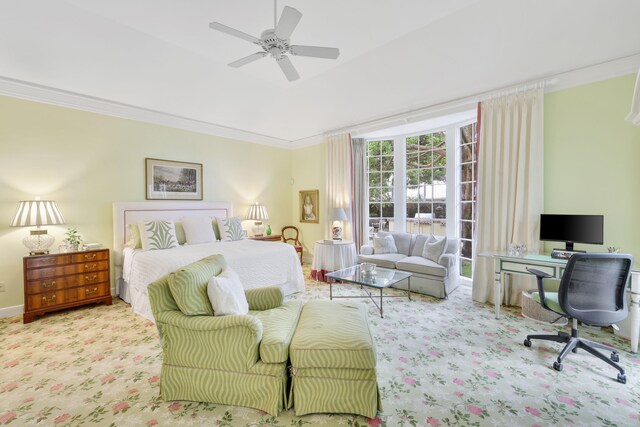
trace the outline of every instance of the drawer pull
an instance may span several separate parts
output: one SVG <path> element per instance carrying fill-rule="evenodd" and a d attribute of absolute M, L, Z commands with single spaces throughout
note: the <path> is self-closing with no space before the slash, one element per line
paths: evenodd
<path fill-rule="evenodd" d="M 85 278 L 85 280 L 89 282 L 92 281 L 96 280 L 97 279 L 97 275 L 90 276 L 86 275 Z"/>
<path fill-rule="evenodd" d="M 90 295 L 96 293 L 97 293 L 98 289 L 97 287 L 94 287 L 93 290 L 86 288 L 85 287 L 85 291 L 86 295 Z"/>
<path fill-rule="evenodd" d="M 56 283 L 56 281 L 55 280 L 48 283 L 46 282 L 42 282 L 42 287 L 45 288 L 50 288 L 55 287 Z"/>
<path fill-rule="evenodd" d="M 48 303 L 54 302 L 56 300 L 56 296 L 55 294 L 48 298 L 45 296 L 42 297 L 43 302 Z"/>
<path fill-rule="evenodd" d="M 97 254 L 93 253 L 94 254 L 85 254 L 84 256 L 85 260 L 92 260 L 96 258 Z"/>
<path fill-rule="evenodd" d="M 84 268 L 86 269 L 84 270 L 95 269 L 97 266 L 97 264 L 95 263 L 91 264 L 85 264 Z"/>

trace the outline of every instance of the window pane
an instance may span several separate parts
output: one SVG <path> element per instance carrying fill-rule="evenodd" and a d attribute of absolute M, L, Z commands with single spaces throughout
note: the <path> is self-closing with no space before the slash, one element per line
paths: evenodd
<path fill-rule="evenodd" d="M 370 188 L 369 191 L 369 202 L 380 202 L 381 200 L 381 189 L 379 188 Z"/>
<path fill-rule="evenodd" d="M 382 206 L 382 217 L 393 217 L 394 215 L 394 204 L 392 203 L 383 203 Z"/>
<path fill-rule="evenodd" d="M 414 136 L 406 138 L 407 152 L 412 151 L 417 151 L 418 142 L 418 138 L 417 136 Z"/>
<path fill-rule="evenodd" d="M 462 240 L 461 243 L 461 255 L 466 258 L 471 258 L 472 256 L 472 242 L 469 240 Z"/>
<path fill-rule="evenodd" d="M 460 275 L 464 277 L 471 278 L 472 278 L 472 264 L 471 260 L 467 259 L 461 259 L 459 264 L 460 266 Z"/>
<path fill-rule="evenodd" d="M 436 148 L 444 148 L 446 144 L 446 133 L 444 132 L 440 132 L 432 134 L 431 133 L 433 147 Z"/>
<path fill-rule="evenodd" d="M 406 205 L 406 209 L 407 213 L 406 214 L 408 219 L 412 219 L 417 218 L 418 210 L 418 203 L 407 203 Z"/>
<path fill-rule="evenodd" d="M 369 217 L 372 219 L 369 221 L 377 221 L 377 218 L 379 218 L 381 213 L 380 206 L 380 205 L 376 203 L 374 204 L 370 204 L 369 207 Z"/>
<path fill-rule="evenodd" d="M 445 219 L 446 217 L 446 202 L 437 202 L 439 203 L 434 203 L 433 207 L 434 213 L 434 218 L 441 219 Z"/>
<path fill-rule="evenodd" d="M 415 186 L 410 186 L 412 187 L 407 187 L 407 189 L 406 198 L 407 202 L 415 202 L 419 201 L 419 187 Z"/>
<path fill-rule="evenodd" d="M 370 172 L 369 175 L 369 186 L 372 187 L 379 187 L 381 184 L 381 174 L 377 172 Z"/>
<path fill-rule="evenodd" d="M 433 170 L 433 181 L 436 182 L 446 182 L 446 168 L 437 168 Z"/>
<path fill-rule="evenodd" d="M 368 160 L 369 171 L 376 172 L 376 171 L 380 171 L 380 163 L 381 165 L 380 157 L 370 157 Z"/>
<path fill-rule="evenodd" d="M 473 218 L 472 219 L 473 212 L 472 203 L 468 202 L 462 202 L 461 205 L 460 209 L 461 209 L 460 215 L 462 220 L 472 220 Z"/>
<path fill-rule="evenodd" d="M 419 197 L 420 201 L 425 202 L 430 202 L 433 198 L 433 186 L 428 184 L 424 184 L 419 187 Z"/>
<path fill-rule="evenodd" d="M 420 214 L 432 214 L 433 211 L 431 203 L 421 203 L 419 206 L 419 210 L 418 210 Z M 423 218 L 432 218 L 431 216 L 427 215 L 422 215 Z"/>
<path fill-rule="evenodd" d="M 461 142 L 462 144 L 466 144 L 471 142 L 475 139 L 473 139 L 472 130 L 472 124 L 465 126 L 460 129 L 461 133 Z"/>
<path fill-rule="evenodd" d="M 393 181 L 394 173 L 392 172 L 383 172 L 381 175 L 381 185 L 385 186 L 389 186 L 392 187 L 394 183 Z"/>
<path fill-rule="evenodd" d="M 433 166 L 434 155 L 432 151 L 427 151 L 425 152 L 421 152 L 419 158 L 419 163 L 420 167 L 429 167 Z"/>
<path fill-rule="evenodd" d="M 461 224 L 460 237 L 466 239 L 472 239 L 473 235 L 472 237 L 473 231 L 472 222 L 468 221 L 462 221 Z"/>
<path fill-rule="evenodd" d="M 474 176 L 473 174 L 473 170 L 474 164 L 472 163 L 468 163 L 470 164 L 465 164 L 461 166 L 461 181 L 464 182 L 468 182 L 472 181 Z"/>
<path fill-rule="evenodd" d="M 431 135 L 420 135 L 419 138 L 419 142 L 420 150 L 429 149 L 433 146 L 432 143 L 432 139 Z"/>
<path fill-rule="evenodd" d="M 394 161 L 393 157 L 389 156 L 383 156 L 380 161 L 381 163 L 381 170 L 384 171 L 393 171 L 394 169 Z"/>
<path fill-rule="evenodd" d="M 472 183 L 466 183 L 460 185 L 460 200 L 463 201 L 471 201 L 473 198 L 473 188 L 474 184 Z"/>
<path fill-rule="evenodd" d="M 393 147 L 393 140 L 386 140 L 381 142 L 381 155 L 393 155 L 394 150 Z"/>
<path fill-rule="evenodd" d="M 465 163 L 473 161 L 473 145 L 469 144 L 461 146 L 461 163 Z"/>
<path fill-rule="evenodd" d="M 380 155 L 380 141 L 370 141 L 368 144 L 368 155 L 369 157 L 376 156 Z"/>
<path fill-rule="evenodd" d="M 417 185 L 421 182 L 420 180 L 420 176 L 421 172 L 419 170 L 413 169 L 415 170 L 407 170 L 406 175 L 406 185 L 409 186 L 413 186 Z"/>
<path fill-rule="evenodd" d="M 383 187 L 381 190 L 381 201 L 384 202 L 393 202 L 393 188 L 389 187 Z"/>
<path fill-rule="evenodd" d="M 418 161 L 418 154 L 417 152 L 415 153 L 407 153 L 406 160 L 406 165 L 407 169 L 417 169 L 419 164 Z"/>

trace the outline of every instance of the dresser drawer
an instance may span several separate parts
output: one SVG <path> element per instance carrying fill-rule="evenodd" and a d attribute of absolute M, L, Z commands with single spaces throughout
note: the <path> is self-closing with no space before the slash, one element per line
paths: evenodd
<path fill-rule="evenodd" d="M 108 270 L 109 266 L 109 261 L 97 261 L 95 262 L 88 262 L 77 264 L 72 264 L 64 266 L 45 268 L 40 268 L 26 271 L 26 280 L 30 281 L 38 279 L 54 277 L 89 272 L 94 272 L 104 270 Z"/>
<path fill-rule="evenodd" d="M 26 269 L 34 268 L 52 266 L 69 264 L 71 259 L 71 255 L 54 255 L 50 256 L 40 256 L 26 259 Z"/>
<path fill-rule="evenodd" d="M 67 291 L 68 295 L 68 298 L 74 298 L 74 301 L 78 301 L 103 296 L 110 295 L 110 283 L 97 283 L 99 284 L 87 285 L 78 287 Z"/>
<path fill-rule="evenodd" d="M 109 253 L 107 249 L 103 251 L 95 251 L 83 253 L 76 253 L 71 255 L 71 263 L 79 263 L 91 261 L 108 260 L 109 258 Z"/>
<path fill-rule="evenodd" d="M 97 272 L 90 272 L 82 274 L 51 278 L 45 278 L 38 280 L 27 281 L 26 286 L 26 293 L 30 295 L 31 294 L 41 293 L 51 291 L 84 285 L 87 284 L 92 284 L 109 281 L 109 276 L 108 271 L 99 271 Z"/>
<path fill-rule="evenodd" d="M 65 290 L 59 290 L 57 291 L 52 291 L 40 294 L 30 295 L 26 298 L 25 302 L 27 306 L 26 308 L 30 310 L 37 309 L 45 307 L 54 306 L 61 304 L 65 302 Z"/>

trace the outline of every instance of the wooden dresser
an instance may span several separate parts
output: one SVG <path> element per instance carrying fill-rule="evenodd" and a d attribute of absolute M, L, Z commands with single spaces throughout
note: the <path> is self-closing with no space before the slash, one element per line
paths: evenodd
<path fill-rule="evenodd" d="M 53 311 L 87 304 L 103 302 L 109 306 L 112 302 L 112 298 L 110 294 L 110 270 L 109 249 L 101 249 L 77 252 L 30 256 L 24 256 L 23 261 L 24 293 L 24 306 L 23 323 L 34 321 L 34 317 Z"/>

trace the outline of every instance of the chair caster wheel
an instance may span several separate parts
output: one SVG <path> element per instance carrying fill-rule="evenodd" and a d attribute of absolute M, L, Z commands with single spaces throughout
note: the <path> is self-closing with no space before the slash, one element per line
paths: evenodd
<path fill-rule="evenodd" d="M 611 360 L 611 361 L 615 362 L 619 362 L 619 354 L 617 353 L 612 353 L 610 358 Z"/>
<path fill-rule="evenodd" d="M 523 343 L 525 347 L 530 347 L 532 346 L 532 342 L 528 339 L 525 339 Z"/>
<path fill-rule="evenodd" d="M 563 365 L 557 361 L 553 363 L 553 368 L 557 371 L 561 372 L 563 369 Z"/>
<path fill-rule="evenodd" d="M 624 374 L 620 374 L 620 372 L 617 376 L 617 381 L 623 384 L 626 384 L 626 375 Z"/>

